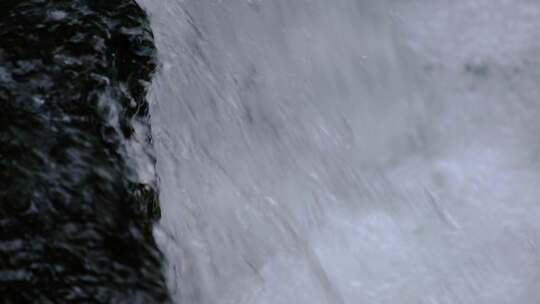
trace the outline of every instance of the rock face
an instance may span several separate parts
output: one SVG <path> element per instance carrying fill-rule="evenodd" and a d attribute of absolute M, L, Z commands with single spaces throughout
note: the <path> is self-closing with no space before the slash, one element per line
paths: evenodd
<path fill-rule="evenodd" d="M 148 105 L 145 98 L 147 85 L 156 66 L 153 38 L 146 15 L 133 0 L 104 1 L 78 0 L 3 0 L 0 8 L 0 303 L 162 303 L 168 300 L 161 264 L 162 257 L 152 237 L 152 224 L 159 216 L 148 120 Z"/>

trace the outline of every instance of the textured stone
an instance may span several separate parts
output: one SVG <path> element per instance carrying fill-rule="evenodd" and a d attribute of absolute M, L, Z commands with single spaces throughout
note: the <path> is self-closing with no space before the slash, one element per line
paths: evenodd
<path fill-rule="evenodd" d="M 162 257 L 153 239 L 152 224 L 159 216 L 155 178 L 141 178 L 136 164 L 142 162 L 151 168 L 154 162 L 151 151 L 146 87 L 156 66 L 153 38 L 146 15 L 134 1 L 76 1 L 4 0 L 0 5 L 0 294 L 2 303 L 160 303 L 168 300 L 161 268 Z M 144 147 L 142 152 L 132 152 L 133 142 Z"/>

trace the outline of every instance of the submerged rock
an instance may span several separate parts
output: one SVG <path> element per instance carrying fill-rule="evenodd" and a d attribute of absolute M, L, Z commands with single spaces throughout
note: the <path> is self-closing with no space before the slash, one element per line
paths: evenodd
<path fill-rule="evenodd" d="M 159 216 L 148 120 L 148 105 L 145 98 L 147 85 L 156 66 L 153 38 L 146 15 L 134 1 L 87 1 L 6 0 L 0 4 L 0 282 L 1 303 L 160 303 L 168 300 L 161 264 L 162 258 L 152 235 L 152 224 Z"/>

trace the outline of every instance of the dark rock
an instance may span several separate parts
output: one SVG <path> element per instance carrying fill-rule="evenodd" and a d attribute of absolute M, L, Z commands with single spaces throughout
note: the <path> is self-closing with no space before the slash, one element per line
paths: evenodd
<path fill-rule="evenodd" d="M 152 224 L 159 216 L 155 178 L 141 178 L 136 164 L 153 165 L 146 96 L 146 87 L 156 66 L 153 38 L 146 15 L 134 1 L 46 0 L 3 0 L 0 4 L 0 303 L 162 303 L 168 300 L 161 264 L 162 257 L 152 236 Z M 134 144 L 145 149 L 131 149 Z"/>

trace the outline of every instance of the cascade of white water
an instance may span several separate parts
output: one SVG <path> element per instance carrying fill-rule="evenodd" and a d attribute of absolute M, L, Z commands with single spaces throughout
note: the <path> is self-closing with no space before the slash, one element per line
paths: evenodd
<path fill-rule="evenodd" d="M 538 137 L 540 102 L 540 2 L 529 0 L 227 0 L 141 0 L 151 16 L 162 67 L 152 87 L 152 121 L 161 185 L 162 220 L 155 233 L 167 260 L 167 275 L 171 292 L 177 303 L 260 304 L 371 303 L 375 304 L 538 303 L 540 220 L 540 187 Z"/>

